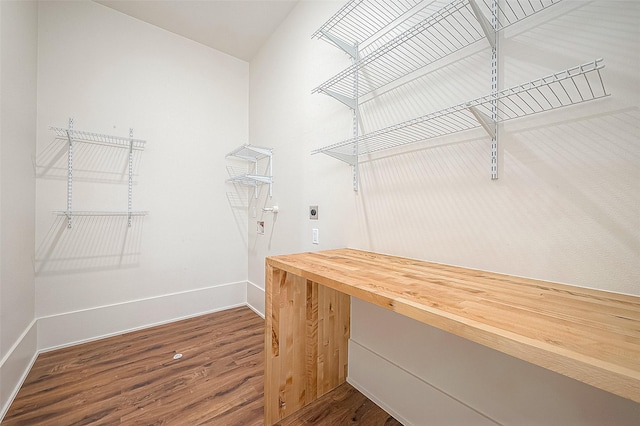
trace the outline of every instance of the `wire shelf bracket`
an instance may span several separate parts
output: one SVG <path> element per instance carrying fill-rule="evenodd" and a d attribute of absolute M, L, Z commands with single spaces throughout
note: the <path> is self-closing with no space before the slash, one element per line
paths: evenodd
<path fill-rule="evenodd" d="M 128 215 L 128 226 L 131 227 L 132 223 L 132 216 L 138 216 L 145 215 L 149 212 L 137 212 L 133 211 L 133 150 L 144 150 L 146 141 L 133 138 L 133 128 L 129 129 L 129 138 L 82 131 L 74 130 L 74 119 L 69 117 L 68 124 L 68 128 L 50 127 L 55 135 L 55 139 L 63 141 L 68 144 L 67 177 L 67 209 L 64 211 L 55 211 L 54 214 L 63 215 L 67 217 L 67 228 L 72 229 L 72 218 L 75 216 L 113 216 Z M 129 150 L 128 161 L 128 193 L 127 212 L 93 212 L 85 211 L 79 212 L 73 211 L 73 195 L 74 147 L 76 143 L 83 143 L 94 144 L 117 148 L 125 148 Z"/>
<path fill-rule="evenodd" d="M 496 42 L 497 22 L 489 22 L 486 17 L 483 13 L 478 5 L 475 0 L 468 0 L 470 6 L 475 17 L 483 31 L 483 32 L 489 43 L 492 48 L 496 48 Z M 493 6 L 493 4 L 497 4 L 497 0 L 492 0 L 492 18 L 496 15 L 496 11 Z"/>
<path fill-rule="evenodd" d="M 496 122 L 490 117 L 485 113 L 481 111 L 476 107 L 471 105 L 467 107 L 474 116 L 481 126 L 482 126 L 492 139 L 495 138 L 496 133 L 495 130 L 495 126 Z"/>
<path fill-rule="evenodd" d="M 354 144 L 358 149 L 358 156 L 439 137 L 480 127 L 485 128 L 490 136 L 495 132 L 494 121 L 492 117 L 492 105 L 495 100 L 498 119 L 495 124 L 531 115 L 554 110 L 610 96 L 605 87 L 601 72 L 604 67 L 603 59 L 596 60 L 519 85 L 499 91 L 494 95 L 489 95 L 432 113 L 344 141 L 314 150 L 312 154 L 322 153 L 350 164 L 357 160 L 352 157 Z"/>
<path fill-rule="evenodd" d="M 348 107 L 353 110 L 357 109 L 358 105 L 357 106 L 357 101 L 354 97 L 350 97 L 346 96 L 327 88 L 322 88 L 317 91 L 330 96 L 342 103 Z"/>
<path fill-rule="evenodd" d="M 323 38 L 325 38 L 349 55 L 351 58 L 355 58 L 359 55 L 357 53 L 357 49 L 355 46 L 351 45 L 330 33 L 321 32 Z"/>

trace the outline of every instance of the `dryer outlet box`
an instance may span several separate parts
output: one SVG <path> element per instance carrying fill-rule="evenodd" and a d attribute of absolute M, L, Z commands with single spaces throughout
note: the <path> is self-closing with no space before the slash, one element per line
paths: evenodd
<path fill-rule="evenodd" d="M 318 206 L 316 205 L 314 206 L 310 206 L 309 209 L 309 219 L 312 220 L 318 220 Z"/>

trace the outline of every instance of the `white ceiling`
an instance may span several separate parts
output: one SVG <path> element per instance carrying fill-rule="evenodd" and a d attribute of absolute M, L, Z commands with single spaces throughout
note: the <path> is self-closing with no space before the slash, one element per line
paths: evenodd
<path fill-rule="evenodd" d="M 96 2 L 141 20 L 203 44 L 243 60 L 250 61 L 267 39 L 287 16 L 298 0 L 95 0 Z"/>

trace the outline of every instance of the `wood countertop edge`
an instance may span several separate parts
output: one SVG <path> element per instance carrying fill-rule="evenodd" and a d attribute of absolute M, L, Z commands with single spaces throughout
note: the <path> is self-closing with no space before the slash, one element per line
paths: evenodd
<path fill-rule="evenodd" d="M 400 270 L 406 267 L 418 267 L 424 265 L 428 265 L 440 268 L 452 268 L 492 276 L 492 278 L 499 277 L 505 281 L 516 281 L 518 285 L 533 287 L 551 287 L 555 289 L 561 289 L 567 293 L 594 296 L 601 296 L 621 302 L 639 304 L 640 297 L 634 295 L 556 282 L 502 273 L 467 267 L 403 257 L 350 248 L 343 248 L 313 252 L 305 252 L 271 256 L 266 257 L 267 263 L 277 263 L 281 269 L 285 269 L 291 272 L 295 270 L 300 271 L 300 267 L 286 261 L 291 256 L 303 255 L 320 256 L 328 260 L 331 256 L 353 256 L 359 259 L 366 255 L 370 258 L 381 258 L 392 261 L 396 269 Z"/>
<path fill-rule="evenodd" d="M 596 387 L 640 403 L 640 371 L 633 370 L 624 366 L 597 359 L 584 354 L 559 347 L 541 340 L 537 340 L 457 315 L 420 305 L 416 307 L 411 301 L 398 299 L 394 301 L 393 306 L 387 308 L 402 315 L 474 342 Z"/>
<path fill-rule="evenodd" d="M 369 289 L 352 286 L 304 269 L 291 263 L 281 260 L 276 257 L 266 257 L 266 264 L 350 295 L 410 318 L 531 363 L 634 401 L 640 403 L 640 371 L 633 370 L 624 366 L 593 358 L 581 353 L 565 349 L 541 340 L 537 340 L 441 310 L 403 298 L 395 298 L 376 293 Z M 624 300 L 636 300 L 635 296 L 622 295 Z M 595 289 L 586 289 L 589 294 L 600 292 Z M 582 291 L 582 287 L 575 287 L 577 291 Z M 380 255 L 389 258 L 397 258 L 393 256 Z M 559 284 L 568 288 L 573 286 Z M 337 256 L 341 251 L 335 250 Z"/>

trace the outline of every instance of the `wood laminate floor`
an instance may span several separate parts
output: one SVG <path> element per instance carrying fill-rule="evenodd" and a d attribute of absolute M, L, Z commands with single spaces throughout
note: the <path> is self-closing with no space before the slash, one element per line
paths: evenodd
<path fill-rule="evenodd" d="M 275 426 L 286 426 L 333 425 L 356 425 L 403 426 L 399 422 L 346 382 L 337 388 L 295 413 L 278 422 Z"/>
<path fill-rule="evenodd" d="M 263 425 L 264 320 L 247 308 L 236 308 L 41 354 L 38 358 L 2 422 L 3 426 L 18 425 Z M 304 425 L 399 425 L 399 423 L 348 384 L 344 384 L 319 400 L 281 422 L 281 426 Z M 182 358 L 174 359 L 175 354 L 182 354 Z"/>

